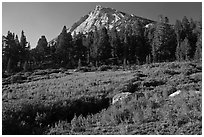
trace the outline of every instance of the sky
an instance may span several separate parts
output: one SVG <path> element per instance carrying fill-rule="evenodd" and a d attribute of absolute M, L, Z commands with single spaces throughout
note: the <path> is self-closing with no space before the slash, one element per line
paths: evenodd
<path fill-rule="evenodd" d="M 171 24 L 175 23 L 176 19 L 181 19 L 186 15 L 189 19 L 192 18 L 195 20 L 201 19 L 202 15 L 202 2 L 74 2 L 40 2 L 36 3 L 32 2 L 2 2 L 2 35 L 7 35 L 7 32 L 10 31 L 18 35 L 20 39 L 22 29 L 24 32 L 28 42 L 30 42 L 32 48 L 36 47 L 38 41 L 41 36 L 45 35 L 48 42 L 54 38 L 59 35 L 62 30 L 63 26 L 66 25 L 68 29 L 70 27 L 83 16 L 87 14 L 91 11 L 95 9 L 96 5 L 100 5 L 104 7 L 108 7 L 112 8 L 131 14 L 136 14 L 134 15 L 154 20 L 157 20 L 159 15 L 161 14 L 168 17 Z"/>

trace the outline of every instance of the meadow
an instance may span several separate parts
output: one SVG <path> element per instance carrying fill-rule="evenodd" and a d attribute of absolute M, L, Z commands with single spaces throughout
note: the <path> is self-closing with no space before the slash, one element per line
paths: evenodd
<path fill-rule="evenodd" d="M 80 134 L 84 135 L 91 134 L 113 134 L 164 135 L 189 135 L 202 134 L 202 63 L 193 61 L 195 62 L 175 62 L 157 63 L 125 67 L 127 68 L 110 66 L 106 69 L 90 70 L 80 70 L 76 71 L 69 69 L 58 69 L 36 70 L 33 72 L 23 72 L 7 77 L 3 77 L 2 82 L 2 133 L 6 135 L 17 134 L 37 135 L 42 134 L 54 135 L 57 134 Z M 128 92 L 132 93 L 129 97 L 113 105 L 111 103 L 113 96 L 122 92 Z M 182 93 L 174 97 L 168 96 L 176 91 L 181 89 Z M 137 93 L 144 93 L 145 97 L 137 98 Z"/>

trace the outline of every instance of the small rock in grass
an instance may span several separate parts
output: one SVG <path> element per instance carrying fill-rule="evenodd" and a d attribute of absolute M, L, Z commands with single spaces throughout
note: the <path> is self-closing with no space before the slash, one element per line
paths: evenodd
<path fill-rule="evenodd" d="M 117 94 L 113 97 L 112 104 L 116 104 L 115 103 L 124 99 L 128 97 L 131 93 L 129 92 L 125 92 Z"/>

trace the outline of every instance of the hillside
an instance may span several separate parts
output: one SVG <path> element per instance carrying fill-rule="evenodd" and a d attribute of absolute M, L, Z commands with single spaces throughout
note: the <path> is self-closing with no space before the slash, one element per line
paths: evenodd
<path fill-rule="evenodd" d="M 66 69 L 44 70 L 37 70 L 34 72 L 20 73 L 16 76 L 10 76 L 13 78 L 3 78 L 3 80 L 11 80 L 11 83 L 4 83 L 2 89 L 2 122 L 3 126 L 2 130 L 3 134 L 93 134 L 143 134 L 147 135 L 160 134 L 189 134 L 193 135 L 198 134 L 202 134 L 202 111 L 201 107 L 202 93 L 202 68 L 201 63 L 193 62 L 171 62 L 169 63 L 156 63 L 147 65 L 135 66 L 125 69 L 118 67 L 110 67 L 105 71 L 95 71 L 85 72 Z M 131 96 L 120 103 L 111 104 L 113 96 L 122 92 L 131 92 Z M 169 95 L 179 90 L 183 92 L 172 98 Z M 142 93 L 146 96 L 139 98 L 137 97 L 137 93 Z"/>

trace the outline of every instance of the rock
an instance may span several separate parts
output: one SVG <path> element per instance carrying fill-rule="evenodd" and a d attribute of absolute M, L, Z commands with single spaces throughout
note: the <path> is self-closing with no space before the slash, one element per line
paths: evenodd
<path fill-rule="evenodd" d="M 112 102 L 112 104 L 116 104 L 115 103 L 124 99 L 128 97 L 131 93 L 129 92 L 124 92 L 122 93 L 117 94 L 113 97 Z"/>
<path fill-rule="evenodd" d="M 169 95 L 169 97 L 173 97 L 179 95 L 182 91 L 181 90 L 177 90 L 177 91 Z"/>
<path fill-rule="evenodd" d="M 189 93 L 190 95 L 201 94 L 201 91 L 194 90 L 190 90 Z"/>
<path fill-rule="evenodd" d="M 173 93 L 170 95 L 168 96 L 172 98 L 173 97 L 180 95 L 182 92 L 182 95 L 188 95 L 193 96 L 197 94 L 201 94 L 201 91 L 192 90 L 186 91 L 177 90 L 177 91 Z"/>

